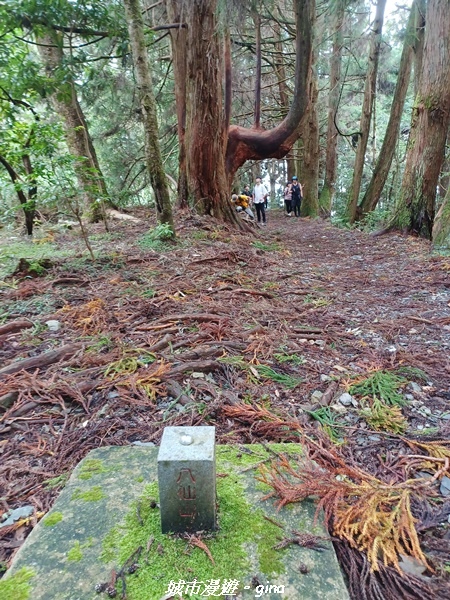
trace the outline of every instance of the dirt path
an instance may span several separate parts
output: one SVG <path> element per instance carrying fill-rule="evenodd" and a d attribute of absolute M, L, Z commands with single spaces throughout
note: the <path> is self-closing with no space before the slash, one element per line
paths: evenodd
<path fill-rule="evenodd" d="M 406 477 L 405 467 L 398 462 L 406 447 L 399 433 L 415 440 L 448 440 L 450 431 L 450 259 L 431 256 L 428 242 L 398 236 L 372 237 L 361 232 L 336 229 L 327 223 L 286 217 L 279 211 L 271 211 L 265 228 L 254 238 L 234 232 L 214 222 L 193 217 L 180 223 L 180 242 L 175 248 L 144 237 L 141 223 L 117 223 L 113 234 L 105 237 L 100 230 L 93 237 L 99 258 L 95 264 L 77 255 L 81 245 L 71 232 L 54 236 L 56 246 L 75 249 L 73 257 L 55 262 L 36 277 L 22 271 L 0 288 L 4 324 L 0 328 L 0 361 L 8 372 L 18 359 L 37 358 L 27 370 L 0 373 L 0 481 L 3 510 L 27 504 L 46 512 L 75 464 L 94 446 L 159 441 L 164 425 L 215 423 L 220 443 L 297 439 L 297 433 L 270 427 L 262 417 L 253 422 L 226 409 L 252 403 L 314 432 L 326 431 L 346 458 L 384 481 Z M 359 412 L 371 403 L 351 387 L 379 372 L 396 375 L 396 390 L 407 404 L 401 405 L 398 430 L 375 428 Z M 433 580 L 447 586 L 446 561 L 450 561 L 449 529 L 439 526 L 427 532 L 440 548 L 427 554 L 437 570 Z M 0 529 L 0 559 L 8 560 L 34 523 Z M 57 363 L 47 361 L 62 346 L 70 347 Z M 450 512 L 437 477 L 434 491 Z M 57 321 L 57 331 L 49 330 L 48 320 Z"/>

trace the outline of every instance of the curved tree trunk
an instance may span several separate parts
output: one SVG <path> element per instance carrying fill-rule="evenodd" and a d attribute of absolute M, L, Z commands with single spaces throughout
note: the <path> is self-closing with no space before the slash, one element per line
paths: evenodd
<path fill-rule="evenodd" d="M 417 9 L 414 1 L 411 9 L 406 31 L 395 90 L 392 102 L 389 120 L 383 142 L 371 180 L 355 215 L 355 221 L 360 219 L 369 212 L 375 209 L 385 185 L 392 162 L 398 137 L 405 100 L 409 85 L 416 40 L 415 26 Z"/>
<path fill-rule="evenodd" d="M 328 101 L 328 115 L 326 141 L 326 159 L 324 184 L 319 197 L 319 209 L 322 216 L 326 217 L 330 216 L 335 193 L 335 188 L 337 172 L 337 150 L 338 134 L 335 123 L 339 102 L 339 86 L 341 71 L 343 39 L 343 27 L 345 11 L 345 0 L 337 0 L 335 6 L 333 30 L 333 44 L 330 71 L 330 85 Z"/>
<path fill-rule="evenodd" d="M 229 84 L 231 67 L 226 44 L 226 26 L 220 26 L 217 19 L 218 0 L 191 0 L 184 16 L 187 33 L 186 46 L 180 50 L 187 53 L 186 92 L 186 128 L 185 141 L 187 164 L 187 176 L 190 202 L 198 211 L 236 224 L 240 223 L 229 200 L 231 186 L 237 169 L 248 160 L 260 160 L 268 158 L 283 158 L 298 137 L 298 127 L 307 107 L 312 45 L 312 25 L 315 8 L 315 0 L 295 0 L 297 35 L 296 50 L 297 54 L 294 97 L 287 116 L 277 127 L 266 131 L 260 127 L 246 128 L 233 125 L 229 126 L 231 97 Z M 223 88 L 224 70 L 226 76 L 225 105 L 223 101 Z"/>
<path fill-rule="evenodd" d="M 169 23 L 179 23 L 180 27 L 170 29 L 173 68 L 175 84 L 175 99 L 177 115 L 177 125 L 179 152 L 178 167 L 179 167 L 177 188 L 178 202 L 179 208 L 187 208 L 188 204 L 188 194 L 187 173 L 185 139 L 186 117 L 186 47 L 187 31 L 185 25 L 185 11 L 189 9 L 186 4 L 181 0 L 166 0 L 166 10 Z"/>
<path fill-rule="evenodd" d="M 150 68 L 144 34 L 142 14 L 139 0 L 124 0 L 125 12 L 131 45 L 132 55 L 144 126 L 146 164 L 155 198 L 158 221 L 164 224 L 168 224 L 175 235 L 172 211 L 166 177 L 163 166 L 159 144 L 156 105 L 153 90 Z"/>
<path fill-rule="evenodd" d="M 378 68 L 381 38 L 386 0 L 378 0 L 377 5 L 375 19 L 372 28 L 372 37 L 370 47 L 368 70 L 366 78 L 363 104 L 360 122 L 358 147 L 357 145 L 353 177 L 347 209 L 350 222 L 354 222 L 356 215 L 359 196 L 363 174 L 365 157 L 370 131 L 370 126 L 376 90 L 376 81 Z"/>
<path fill-rule="evenodd" d="M 63 121 L 66 137 L 66 141 L 70 152 L 76 159 L 75 169 L 80 187 L 83 191 L 85 208 L 89 215 L 90 220 L 95 221 L 101 220 L 104 216 L 104 203 L 108 197 L 106 186 L 101 171 L 85 118 L 78 100 L 74 83 L 66 78 L 66 83 L 61 84 L 51 95 L 51 101 L 56 111 Z M 61 33 L 53 32 L 37 36 L 38 50 L 48 75 L 55 78 L 63 68 L 63 37 Z M 112 206 L 111 202 L 107 203 Z"/>
<path fill-rule="evenodd" d="M 298 127 L 309 103 L 308 92 L 311 69 L 313 24 L 315 16 L 315 0 L 295 0 L 296 30 L 296 68 L 295 73 L 294 96 L 287 116 L 279 125 L 267 131 L 236 126 L 231 126 L 228 133 L 228 142 L 226 154 L 226 168 L 229 181 L 231 182 L 237 169 L 248 160 L 261 160 L 267 158 L 281 158 L 285 156 L 298 138 Z"/>
<path fill-rule="evenodd" d="M 427 238 L 431 238 L 435 211 L 435 199 L 440 170 L 444 160 L 445 144 L 450 123 L 450 35 L 450 13 L 448 0 L 429 0 L 427 7 L 425 37 L 422 68 L 418 92 L 413 109 L 412 121 L 402 185 L 395 212 L 390 228 L 395 228 L 409 232 L 413 232 Z M 444 218 L 445 207 L 439 218 Z"/>

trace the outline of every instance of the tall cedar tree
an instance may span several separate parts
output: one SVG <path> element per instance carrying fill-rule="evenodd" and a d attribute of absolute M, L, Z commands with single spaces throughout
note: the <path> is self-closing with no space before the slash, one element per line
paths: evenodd
<path fill-rule="evenodd" d="M 400 192 L 393 219 L 390 227 L 419 235 L 428 238 L 432 237 L 435 208 L 436 191 L 440 172 L 445 157 L 445 146 L 450 123 L 450 17 L 449 0 L 429 0 L 426 13 L 426 22 L 422 66 L 417 94 L 414 105 L 404 173 Z M 445 238 L 450 228 L 449 219 L 446 223 L 442 222 L 439 232 L 440 238 Z M 445 220 L 445 209 L 439 216 Z"/>
<path fill-rule="evenodd" d="M 152 80 L 144 33 L 143 21 L 141 7 L 139 0 L 124 0 L 125 11 L 131 45 L 133 61 L 139 96 L 144 128 L 145 144 L 145 153 L 148 172 L 155 197 L 158 221 L 163 224 L 168 224 L 175 236 L 174 224 L 166 176 L 164 170 L 159 143 L 156 104 L 153 92 Z"/>
<path fill-rule="evenodd" d="M 348 216 L 351 223 L 355 220 L 364 167 L 365 157 L 369 136 L 373 109 L 376 91 L 376 83 L 378 68 L 383 23 L 386 0 L 377 0 L 377 4 L 375 18 L 372 28 L 372 36 L 370 46 L 368 69 L 365 84 L 363 104 L 360 122 L 358 147 L 357 145 L 353 177 L 348 205 Z"/>

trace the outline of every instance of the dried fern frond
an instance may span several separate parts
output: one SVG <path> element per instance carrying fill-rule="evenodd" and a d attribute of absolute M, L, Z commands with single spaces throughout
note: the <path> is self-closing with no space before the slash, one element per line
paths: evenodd
<path fill-rule="evenodd" d="M 411 499 L 430 492 L 430 487 L 418 480 L 403 482 L 399 484 L 387 484 L 373 477 L 364 478 L 356 482 L 345 476 L 338 476 L 320 468 L 309 460 L 295 463 L 285 457 L 270 467 L 261 466 L 262 475 L 258 478 L 274 490 L 265 497 L 277 496 L 279 507 L 311 497 L 319 497 L 317 511 L 323 510 L 326 523 L 333 535 L 346 540 L 353 547 L 365 552 L 373 570 L 379 570 L 379 560 L 386 566 L 393 565 L 400 573 L 399 560 L 399 553 L 415 557 L 430 569 L 420 544 L 415 526 L 416 521 L 411 511 Z"/>

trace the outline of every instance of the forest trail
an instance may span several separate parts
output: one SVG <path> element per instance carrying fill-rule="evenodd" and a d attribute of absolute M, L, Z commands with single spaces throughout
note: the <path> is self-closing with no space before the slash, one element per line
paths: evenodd
<path fill-rule="evenodd" d="M 289 218 L 277 210 L 268 212 L 268 226 L 253 237 L 232 230 L 212 220 L 189 216 L 178 223 L 179 243 L 159 242 L 144 234 L 145 222 L 115 222 L 109 235 L 96 225 L 91 238 L 97 258 L 95 263 L 81 256 L 82 245 L 75 232 L 54 233 L 54 246 L 73 253 L 67 259 L 52 259 L 39 273 L 19 270 L 0 287 L 3 323 L 0 327 L 0 477 L 3 510 L 30 504 L 39 512 L 46 512 L 77 462 L 94 446 L 159 442 L 164 425 L 216 424 L 218 443 L 234 444 L 298 439 L 298 429 L 315 432 L 351 464 L 386 482 L 405 481 L 423 468 L 423 461 L 407 466 L 401 460 L 407 452 L 416 455 L 427 450 L 406 445 L 403 435 L 417 443 L 439 440 L 446 450 L 450 432 L 450 259 L 431 255 L 428 241 L 395 235 L 373 237 L 363 232 L 338 229 L 325 221 Z M 427 596 L 423 582 L 417 589 L 420 598 L 441 598 L 441 585 L 448 585 L 448 575 L 441 563 L 450 549 L 447 533 L 439 525 L 450 511 L 445 491 L 437 476 L 433 489 L 438 498 L 439 518 L 431 500 L 421 546 L 436 569 L 432 596 Z M 394 376 L 392 389 L 383 399 L 397 411 L 368 420 L 360 409 L 370 409 L 371 395 L 364 395 L 364 385 L 376 372 Z M 33 521 L 0 530 L 0 560 L 8 560 L 33 525 Z M 33 359 L 28 370 L 17 370 L 15 361 Z"/>

